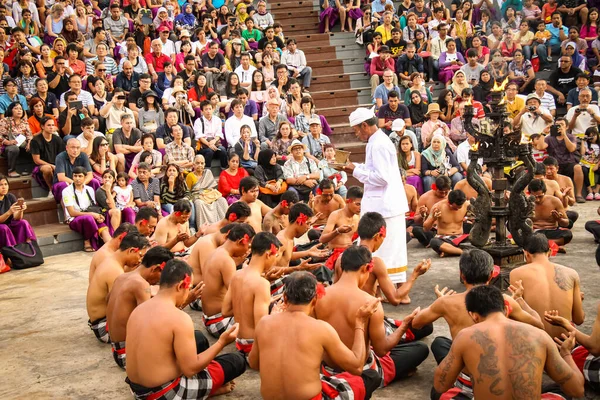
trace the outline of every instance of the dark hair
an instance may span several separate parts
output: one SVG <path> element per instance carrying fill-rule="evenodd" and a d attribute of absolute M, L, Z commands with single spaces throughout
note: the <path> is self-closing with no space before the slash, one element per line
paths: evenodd
<path fill-rule="evenodd" d="M 168 249 L 164 247 L 160 246 L 156 246 L 149 249 L 144 256 L 140 264 L 147 268 L 162 264 L 163 262 L 167 263 L 175 258 L 174 254 Z"/>
<path fill-rule="evenodd" d="M 540 233 L 534 233 L 528 238 L 523 247 L 525 251 L 531 254 L 543 254 L 547 253 L 550 249 L 547 237 Z"/>
<path fill-rule="evenodd" d="M 358 225 L 357 232 L 361 240 L 371 239 L 379 232 L 382 227 L 386 227 L 386 223 L 382 215 L 377 212 L 367 212 L 361 217 Z"/>
<path fill-rule="evenodd" d="M 471 249 L 473 250 L 463 252 L 459 260 L 459 268 L 465 282 L 465 283 L 473 285 L 486 284 L 490 278 L 494 267 L 494 262 L 492 257 L 487 252 L 480 249 Z"/>
<path fill-rule="evenodd" d="M 242 105 L 243 107 L 243 102 L 240 100 L 236 98 L 233 100 L 232 101 L 230 107 L 230 108 L 233 112 L 233 109 L 239 105 Z"/>
<path fill-rule="evenodd" d="M 348 199 L 362 199 L 363 197 L 363 190 L 361 187 L 357 186 L 353 186 L 348 189 L 346 197 Z"/>
<path fill-rule="evenodd" d="M 229 220 L 229 218 L 232 213 L 236 215 L 238 219 L 246 217 L 249 217 L 251 214 L 251 210 L 248 204 L 247 203 L 238 201 L 231 204 L 228 208 L 225 214 L 225 219 Z"/>
<path fill-rule="evenodd" d="M 534 169 L 534 175 L 545 175 L 545 168 L 544 164 L 538 162 L 538 163 L 535 164 Z"/>
<path fill-rule="evenodd" d="M 131 248 L 136 248 L 140 250 L 150 246 L 148 239 L 144 236 L 142 236 L 139 232 L 135 231 L 136 232 L 129 232 L 123 239 L 119 247 L 119 251 L 124 251 Z"/>
<path fill-rule="evenodd" d="M 235 73 L 230 73 L 227 79 L 226 85 L 225 88 L 225 95 L 229 98 L 235 98 L 237 90 L 240 86 L 240 81 L 239 76 Z M 238 78 L 238 83 L 234 90 L 232 87 L 231 82 L 231 78 L 234 76 Z M 233 108 L 233 104 L 232 103 L 231 108 Z"/>
<path fill-rule="evenodd" d="M 138 171 L 143 170 L 150 171 L 151 169 L 151 168 L 148 164 L 144 162 L 140 162 L 138 165 Z"/>
<path fill-rule="evenodd" d="M 240 194 L 247 192 L 252 189 L 259 187 L 260 185 L 259 181 L 254 177 L 250 176 L 249 176 L 242 178 L 239 184 L 239 190 Z"/>
<path fill-rule="evenodd" d="M 261 70 L 258 69 L 253 72 L 252 76 L 251 91 L 260 91 L 265 90 L 267 89 L 264 77 L 264 75 Z M 260 87 L 257 87 L 254 79 L 257 74 L 259 74 L 263 75 L 263 79 Z"/>
<path fill-rule="evenodd" d="M 103 135 L 94 138 L 93 140 L 91 156 L 89 157 L 91 161 L 98 162 L 100 161 L 100 156 L 99 151 L 102 141 L 107 141 L 108 143 L 108 141 Z M 105 168 L 105 165 L 102 165 L 101 168 Z"/>
<path fill-rule="evenodd" d="M 272 244 L 276 246 L 279 250 L 282 244 L 277 237 L 273 234 L 269 232 L 259 232 L 254 237 L 252 241 L 251 249 L 252 255 L 262 256 L 265 252 L 270 251 Z"/>
<path fill-rule="evenodd" d="M 180 199 L 186 196 L 187 189 L 184 177 L 179 166 L 174 163 L 168 163 L 165 170 L 165 173 L 161 179 L 161 193 L 163 190 L 167 190 L 169 186 L 167 172 L 169 168 L 173 167 L 177 170 L 177 175 L 175 180 L 174 191 L 174 195 L 175 199 Z M 139 170 L 139 164 L 138 167 Z"/>
<path fill-rule="evenodd" d="M 557 168 L 559 164 L 556 158 L 549 156 L 547 158 L 543 160 L 543 164 L 546 166 L 557 166 Z"/>
<path fill-rule="evenodd" d="M 451 204 L 458 205 L 456 206 L 461 206 L 465 203 L 466 199 L 466 197 L 465 193 L 461 190 L 452 190 L 448 195 L 448 202 Z"/>
<path fill-rule="evenodd" d="M 305 305 L 310 303 L 316 295 L 317 280 L 312 273 L 305 271 L 296 271 L 289 275 L 284 279 L 285 287 L 284 293 L 288 303 L 294 305 Z"/>
<path fill-rule="evenodd" d="M 450 190 L 451 188 L 452 183 L 449 177 L 445 175 L 441 175 L 443 176 L 438 176 L 435 181 L 435 183 L 437 187 L 437 189 L 442 190 Z"/>
<path fill-rule="evenodd" d="M 116 176 L 115 180 L 121 179 L 125 179 L 126 183 L 128 179 L 128 177 L 127 173 L 123 172 L 119 172 Z M 108 170 L 106 171 L 110 171 L 114 173 L 112 170 Z"/>
<path fill-rule="evenodd" d="M 145 161 L 149 155 L 151 157 L 152 157 L 152 153 L 148 151 L 142 151 L 140 154 L 140 161 L 146 162 Z M 152 164 L 151 162 L 150 164 Z"/>
<path fill-rule="evenodd" d="M 398 98 L 399 96 L 398 92 L 394 90 L 391 90 L 388 94 L 388 98 Z"/>
<path fill-rule="evenodd" d="M 372 255 L 369 249 L 363 246 L 352 245 L 342 252 L 341 261 L 341 267 L 342 271 L 349 271 L 353 272 L 357 271 L 364 265 L 370 263 L 372 259 Z"/>
<path fill-rule="evenodd" d="M 189 200 L 184 198 L 180 198 L 182 199 L 177 200 L 173 207 L 174 212 L 189 213 L 192 211 L 192 206 Z"/>
<path fill-rule="evenodd" d="M 472 96 L 474 93 L 472 88 L 464 88 L 463 90 L 462 88 L 461 95 L 463 97 L 468 96 Z"/>
<path fill-rule="evenodd" d="M 299 202 L 299 197 L 296 191 L 293 191 L 289 190 L 284 192 L 281 196 L 280 200 L 282 201 L 284 200 L 293 205 Z"/>
<path fill-rule="evenodd" d="M 256 235 L 255 231 L 252 226 L 246 223 L 236 223 L 231 229 L 226 239 L 236 242 L 241 239 L 246 235 L 251 239 Z"/>
<path fill-rule="evenodd" d="M 137 213 L 135 217 L 135 221 L 136 223 L 141 221 L 144 220 L 148 221 L 152 218 L 154 218 L 158 219 L 158 213 L 156 209 L 149 207 L 141 207 Z"/>
<path fill-rule="evenodd" d="M 40 124 L 43 128 L 48 121 L 54 121 L 54 119 L 53 117 L 43 116 L 40 120 Z"/>
<path fill-rule="evenodd" d="M 72 176 L 77 174 L 86 176 L 87 172 L 85 168 L 81 166 L 78 166 L 74 168 L 73 167 Z"/>
<path fill-rule="evenodd" d="M 102 178 L 104 178 L 105 175 L 109 175 L 112 176 L 113 179 L 116 180 L 116 175 L 114 171 L 110 169 L 105 169 L 102 174 Z M 123 172 L 119 174 L 124 174 Z"/>
<path fill-rule="evenodd" d="M 184 280 L 186 276 L 192 277 L 193 272 L 192 268 L 184 261 L 180 259 L 175 258 L 168 261 L 165 266 L 161 274 L 160 283 L 160 288 L 168 288 L 173 286 Z"/>
<path fill-rule="evenodd" d="M 529 191 L 532 193 L 536 192 L 541 191 L 545 193 L 547 188 L 543 179 L 533 179 L 529 184 Z"/>
<path fill-rule="evenodd" d="M 467 310 L 472 313 L 476 313 L 485 318 L 491 313 L 500 312 L 504 312 L 505 308 L 504 299 L 502 294 L 499 289 L 494 286 L 486 285 L 478 286 L 470 290 L 466 295 L 465 302 Z"/>
<path fill-rule="evenodd" d="M 154 135 L 150 133 L 145 133 L 141 135 L 140 143 L 144 144 L 145 139 L 150 138 L 152 139 L 153 145 L 153 149 L 156 149 L 156 139 Z"/>
<path fill-rule="evenodd" d="M 23 110 L 23 114 L 21 118 L 26 120 L 27 118 L 25 111 L 22 105 L 19 101 L 15 101 L 10 104 L 9 105 L 4 113 L 6 118 L 12 118 L 13 116 L 13 111 L 17 106 L 22 108 Z"/>
<path fill-rule="evenodd" d="M 298 202 L 291 207 L 288 218 L 290 224 L 291 224 L 295 223 L 300 214 L 303 214 L 309 218 L 313 216 L 314 214 L 313 210 L 306 204 L 304 203 Z"/>
<path fill-rule="evenodd" d="M 322 190 L 333 188 L 334 188 L 333 182 L 330 180 L 326 178 L 324 178 L 324 179 L 320 181 L 318 187 Z"/>

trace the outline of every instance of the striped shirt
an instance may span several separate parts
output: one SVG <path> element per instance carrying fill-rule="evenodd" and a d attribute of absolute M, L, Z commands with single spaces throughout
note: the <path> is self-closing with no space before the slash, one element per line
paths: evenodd
<path fill-rule="evenodd" d="M 102 62 L 107 68 L 107 73 L 113 75 L 117 75 L 119 72 L 117 65 L 113 58 L 106 56 Z M 86 73 L 89 75 L 93 75 L 95 72 L 95 68 L 93 64 L 94 61 L 98 61 L 98 57 L 87 59 L 86 64 Z"/>

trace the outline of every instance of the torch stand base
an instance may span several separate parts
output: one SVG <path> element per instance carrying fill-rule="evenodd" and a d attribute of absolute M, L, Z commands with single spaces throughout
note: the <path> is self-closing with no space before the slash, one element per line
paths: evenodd
<path fill-rule="evenodd" d="M 526 263 L 523 249 L 516 245 L 498 246 L 491 245 L 481 248 L 490 254 L 494 260 L 494 264 L 500 266 L 501 270 L 501 274 L 491 280 L 490 284 L 496 286 L 502 291 L 506 291 L 510 284 L 509 275 L 511 270 L 520 266 Z"/>

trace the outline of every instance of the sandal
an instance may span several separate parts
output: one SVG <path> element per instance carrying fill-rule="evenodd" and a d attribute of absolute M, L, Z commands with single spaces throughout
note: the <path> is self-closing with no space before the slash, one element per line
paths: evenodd
<path fill-rule="evenodd" d="M 8 177 L 13 178 L 17 178 L 21 176 L 20 174 L 14 171 L 8 173 Z"/>
<path fill-rule="evenodd" d="M 86 245 L 88 246 L 84 246 L 84 252 L 91 253 L 96 251 L 90 246 L 92 245 Z"/>

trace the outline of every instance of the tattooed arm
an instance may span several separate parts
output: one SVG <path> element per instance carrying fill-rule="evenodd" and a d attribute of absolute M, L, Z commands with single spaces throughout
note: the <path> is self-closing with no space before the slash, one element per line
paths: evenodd
<path fill-rule="evenodd" d="M 555 382 L 559 384 L 562 390 L 566 395 L 579 398 L 584 396 L 584 378 L 572 358 L 571 353 L 575 340 L 574 333 L 569 333 L 569 338 L 563 341 L 557 340 L 560 345 L 560 354 L 555 345 L 549 337 L 545 335 L 541 335 L 543 341 L 546 347 L 546 358 L 545 371 Z"/>
<path fill-rule="evenodd" d="M 434 376 L 434 388 L 437 393 L 443 393 L 452 388 L 457 377 L 465 365 L 461 353 L 462 343 L 466 338 L 462 331 L 458 334 L 454 340 L 452 345 L 448 354 L 438 366 L 435 371 Z"/>

